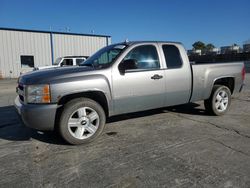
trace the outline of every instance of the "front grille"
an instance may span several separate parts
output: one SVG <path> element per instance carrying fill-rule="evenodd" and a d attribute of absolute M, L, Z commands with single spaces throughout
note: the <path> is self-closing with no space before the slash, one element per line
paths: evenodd
<path fill-rule="evenodd" d="M 17 93 L 19 97 L 20 101 L 24 102 L 24 86 L 20 84 L 18 84 Z"/>
<path fill-rule="evenodd" d="M 22 86 L 24 85 L 18 84 L 18 88 L 22 90 L 23 90 L 24 87 Z"/>
<path fill-rule="evenodd" d="M 19 99 L 23 102 L 24 101 L 24 97 L 21 95 L 19 95 Z"/>

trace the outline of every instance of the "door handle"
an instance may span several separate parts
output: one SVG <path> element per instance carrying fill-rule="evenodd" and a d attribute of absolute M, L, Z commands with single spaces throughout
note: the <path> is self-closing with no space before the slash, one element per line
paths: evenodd
<path fill-rule="evenodd" d="M 154 80 L 161 79 L 163 78 L 163 76 L 156 74 L 150 78 Z"/>

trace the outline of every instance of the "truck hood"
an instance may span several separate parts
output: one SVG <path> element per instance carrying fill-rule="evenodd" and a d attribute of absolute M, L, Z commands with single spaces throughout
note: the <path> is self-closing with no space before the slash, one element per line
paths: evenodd
<path fill-rule="evenodd" d="M 40 70 L 29 72 L 24 74 L 19 77 L 19 83 L 26 85 L 39 84 L 47 84 L 55 82 L 58 82 L 59 80 L 68 79 L 74 77 L 78 77 L 83 76 L 87 74 L 87 72 L 95 70 L 94 68 L 85 66 L 78 66 L 76 67 L 61 67 L 49 69 Z"/>

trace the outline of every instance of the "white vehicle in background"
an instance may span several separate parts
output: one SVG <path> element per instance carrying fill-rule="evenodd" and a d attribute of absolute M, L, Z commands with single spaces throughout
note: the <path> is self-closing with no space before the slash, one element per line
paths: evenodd
<path fill-rule="evenodd" d="M 88 57 L 86 56 L 67 56 L 63 57 L 57 58 L 53 65 L 48 66 L 36 67 L 32 70 L 41 70 L 50 68 L 66 66 L 79 66 L 79 64 L 85 61 Z"/>

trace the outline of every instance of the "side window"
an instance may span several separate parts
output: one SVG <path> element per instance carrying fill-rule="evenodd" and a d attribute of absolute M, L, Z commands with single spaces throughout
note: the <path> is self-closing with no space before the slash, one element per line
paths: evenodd
<path fill-rule="evenodd" d="M 29 68 L 34 67 L 34 56 L 22 55 L 20 56 L 21 60 L 21 67 L 24 68 Z"/>
<path fill-rule="evenodd" d="M 61 62 L 61 66 L 73 66 L 73 59 L 64 59 L 62 63 Z"/>
<path fill-rule="evenodd" d="M 76 65 L 80 65 L 80 63 L 81 63 L 86 60 L 84 59 L 76 59 Z"/>
<path fill-rule="evenodd" d="M 158 59 L 157 48 L 156 50 L 155 46 L 149 45 L 146 45 L 142 46 L 136 47 L 129 52 L 124 59 L 125 60 L 135 60 L 136 62 L 136 69 L 155 69 L 160 67 L 159 58 Z"/>
<path fill-rule="evenodd" d="M 176 46 L 172 45 L 163 45 L 162 47 L 164 54 L 168 70 L 169 69 L 178 68 L 182 67 L 182 60 L 179 50 Z"/>

